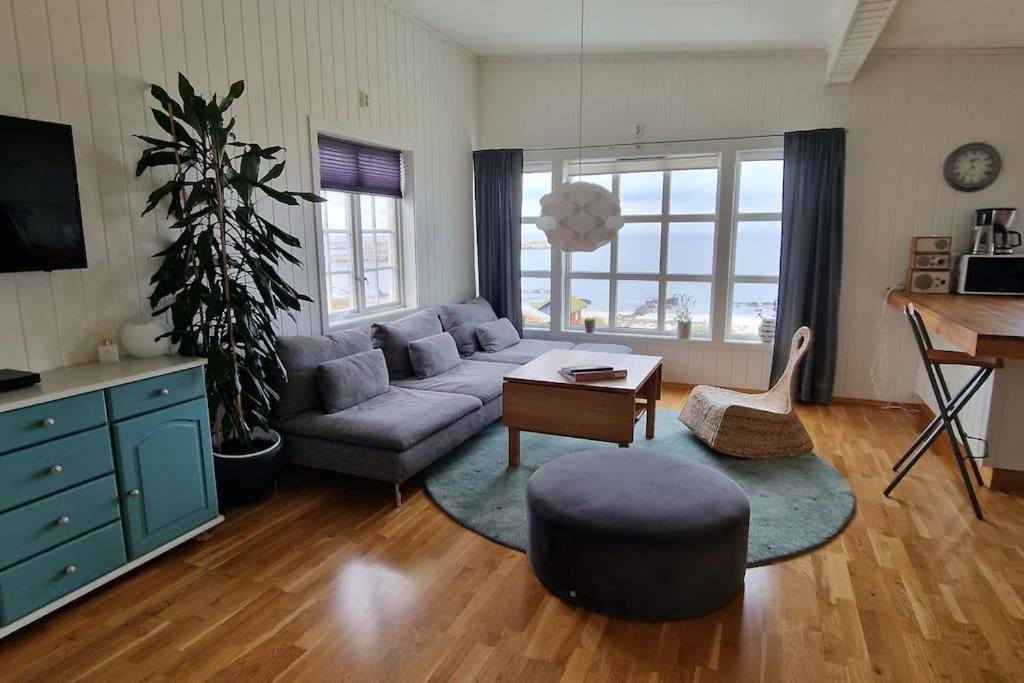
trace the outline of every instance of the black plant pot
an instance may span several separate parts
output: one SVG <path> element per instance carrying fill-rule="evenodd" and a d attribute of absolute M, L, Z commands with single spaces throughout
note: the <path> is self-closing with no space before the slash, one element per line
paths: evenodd
<path fill-rule="evenodd" d="M 280 434 L 271 430 L 267 437 L 273 440 L 273 444 L 255 453 L 241 455 L 214 453 L 214 462 L 219 501 L 226 505 L 237 506 L 256 502 L 265 496 L 274 486 L 282 453 L 282 442 Z"/>

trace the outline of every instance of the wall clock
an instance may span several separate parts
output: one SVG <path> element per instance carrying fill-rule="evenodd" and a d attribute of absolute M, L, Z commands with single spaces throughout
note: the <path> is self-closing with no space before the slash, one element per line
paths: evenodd
<path fill-rule="evenodd" d="M 970 192 L 978 191 L 991 185 L 997 178 L 1001 170 L 1001 158 L 999 152 L 991 145 L 980 142 L 974 142 L 963 145 L 954 150 L 946 159 L 943 166 L 943 174 L 946 181 L 950 186 L 959 191 Z"/>

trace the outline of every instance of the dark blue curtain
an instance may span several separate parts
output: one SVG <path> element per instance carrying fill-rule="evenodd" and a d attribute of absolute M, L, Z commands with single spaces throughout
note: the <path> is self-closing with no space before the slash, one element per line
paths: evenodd
<path fill-rule="evenodd" d="M 776 339 L 770 381 L 775 382 L 786 367 L 792 334 L 803 325 L 810 327 L 813 335 L 812 345 L 797 375 L 796 397 L 804 402 L 829 403 L 833 393 L 838 339 L 838 314 L 842 258 L 844 186 L 845 129 L 822 129 L 786 133 L 784 137 L 784 164 L 781 257 Z"/>
<path fill-rule="evenodd" d="M 499 317 L 507 317 L 521 334 L 523 327 L 520 284 L 520 259 L 523 149 L 499 149 L 474 151 L 475 207 L 479 294 L 488 300 Z"/>

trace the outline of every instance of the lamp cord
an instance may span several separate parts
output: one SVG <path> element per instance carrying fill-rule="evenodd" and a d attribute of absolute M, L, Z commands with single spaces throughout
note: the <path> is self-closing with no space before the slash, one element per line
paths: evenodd
<path fill-rule="evenodd" d="M 578 150 L 579 154 L 579 159 L 578 174 L 581 178 L 582 172 L 583 132 L 582 124 L 583 120 L 583 84 L 584 66 L 583 62 L 584 56 L 584 16 L 585 0 L 580 0 L 580 48 L 579 52 L 580 56 L 579 75 L 579 110 L 578 122 L 579 146 Z"/>

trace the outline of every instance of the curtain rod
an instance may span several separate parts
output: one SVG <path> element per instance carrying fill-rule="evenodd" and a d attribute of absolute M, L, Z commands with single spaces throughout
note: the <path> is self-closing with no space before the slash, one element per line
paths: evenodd
<path fill-rule="evenodd" d="M 618 143 L 552 147 L 537 147 L 525 148 L 524 151 L 529 152 L 558 151 L 569 151 L 579 149 L 598 149 L 616 147 L 637 147 L 651 145 L 661 145 L 686 143 L 745 140 L 775 137 L 782 137 L 786 133 L 768 133 L 758 135 L 736 136 L 684 139 Z M 849 130 L 843 127 L 844 132 Z"/>

